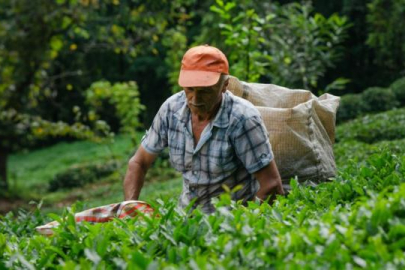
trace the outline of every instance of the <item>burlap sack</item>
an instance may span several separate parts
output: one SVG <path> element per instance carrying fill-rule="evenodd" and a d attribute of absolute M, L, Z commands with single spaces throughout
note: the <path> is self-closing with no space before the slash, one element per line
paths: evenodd
<path fill-rule="evenodd" d="M 246 83 L 231 76 L 228 89 L 235 95 L 246 99 L 254 104 L 260 112 L 267 129 L 277 165 L 285 188 L 289 190 L 289 183 L 291 179 L 297 177 L 298 181 L 316 185 L 317 183 L 325 181 L 334 176 L 336 172 L 336 168 L 333 150 L 333 145 L 335 138 L 335 118 L 340 98 L 329 94 L 323 94 L 318 98 L 309 91 L 305 90 L 294 90 L 271 84 Z"/>

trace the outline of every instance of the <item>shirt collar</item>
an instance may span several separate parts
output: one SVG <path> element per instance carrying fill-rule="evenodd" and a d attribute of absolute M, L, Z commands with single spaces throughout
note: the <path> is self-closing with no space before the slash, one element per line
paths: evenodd
<path fill-rule="evenodd" d="M 185 124 L 186 124 L 189 119 L 190 110 L 189 109 L 187 105 L 187 103 L 184 91 L 182 91 L 181 96 L 181 101 L 183 102 L 183 106 L 177 111 L 174 114 L 174 115 L 177 119 Z"/>

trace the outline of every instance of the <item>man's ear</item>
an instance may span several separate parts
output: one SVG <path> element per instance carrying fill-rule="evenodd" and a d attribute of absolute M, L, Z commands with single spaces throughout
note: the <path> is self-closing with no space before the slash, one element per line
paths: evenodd
<path fill-rule="evenodd" d="M 223 85 L 222 92 L 225 93 L 229 84 L 229 78 L 227 78 Z"/>

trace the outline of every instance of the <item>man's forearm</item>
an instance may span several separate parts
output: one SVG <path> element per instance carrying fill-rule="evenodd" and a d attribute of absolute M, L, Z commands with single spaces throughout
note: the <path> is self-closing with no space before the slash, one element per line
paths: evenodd
<path fill-rule="evenodd" d="M 145 175 L 146 173 L 139 164 L 130 162 L 130 163 L 127 170 L 123 185 L 124 191 L 125 200 L 138 200 L 142 187 L 143 187 Z"/>
<path fill-rule="evenodd" d="M 270 203 L 275 199 L 276 195 L 284 195 L 284 190 L 282 185 L 282 181 L 277 168 L 276 164 L 273 159 L 270 164 L 259 171 L 255 173 L 255 178 L 259 181 L 260 187 L 256 195 L 259 199 L 264 201 L 268 199 Z"/>
<path fill-rule="evenodd" d="M 157 156 L 158 155 L 148 153 L 142 146 L 140 146 L 134 156 L 129 160 L 128 167 L 124 181 L 123 185 L 124 191 L 125 200 L 138 200 L 141 190 L 143 186 L 146 173 L 150 167 Z"/>

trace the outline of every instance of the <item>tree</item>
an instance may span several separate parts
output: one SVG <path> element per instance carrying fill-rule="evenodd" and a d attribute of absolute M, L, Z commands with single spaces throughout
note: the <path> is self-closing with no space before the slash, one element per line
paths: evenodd
<path fill-rule="evenodd" d="M 367 44 L 377 52 L 374 63 L 382 67 L 390 82 L 393 80 L 405 75 L 405 28 L 403 24 L 405 16 L 405 0 L 374 0 L 367 5 L 368 11 L 367 17 L 368 29 L 368 33 Z"/>
<path fill-rule="evenodd" d="M 326 72 L 342 55 L 341 43 L 345 38 L 349 24 L 347 18 L 334 14 L 327 18 L 321 14 L 315 13 L 310 3 L 292 3 L 283 5 L 261 1 L 247 0 L 238 2 L 217 0 L 211 8 L 214 15 L 210 22 L 218 22 L 219 35 L 211 35 L 213 42 L 221 47 L 228 56 L 230 63 L 230 73 L 243 80 L 252 81 L 263 80 L 289 87 L 299 87 L 316 91 L 326 89 L 319 89 L 318 82 Z M 329 82 L 329 88 L 333 87 L 338 88 L 348 82 L 344 79 L 335 77 L 333 82 Z M 199 39 L 207 39 L 208 35 L 205 31 Z"/>
<path fill-rule="evenodd" d="M 127 72 L 128 68 L 136 57 L 143 54 L 159 54 L 158 50 L 160 37 L 165 31 L 169 24 L 168 18 L 184 14 L 175 12 L 184 2 L 176 1 L 162 6 L 160 1 L 148 1 L 144 3 L 140 1 L 56 0 L 52 1 L 44 0 L 0 0 L 0 84 L 0 190 L 7 190 L 7 158 L 10 153 L 33 144 L 39 139 L 49 136 L 66 136 L 82 138 L 90 138 L 99 137 L 109 132 L 109 127 L 97 117 L 92 122 L 91 111 L 86 104 L 85 90 L 95 81 L 103 79 L 115 82 L 128 80 Z M 114 101 L 114 96 L 109 97 Z"/>
<path fill-rule="evenodd" d="M 9 154 L 23 147 L 33 143 L 34 139 L 49 135 L 53 136 L 66 135 L 82 138 L 94 137 L 95 133 L 87 126 L 79 122 L 73 123 L 50 121 L 44 118 L 40 113 L 43 103 L 59 94 L 54 86 L 55 81 L 64 77 L 80 75 L 77 71 L 64 70 L 57 73 L 53 72 L 57 65 L 57 58 L 64 45 L 64 36 L 75 27 L 84 22 L 84 6 L 77 3 L 66 3 L 62 1 L 55 2 L 43 1 L 0 1 L 0 15 L 3 19 L 0 24 L 0 72 L 1 76 L 0 89 L 0 127 L 0 186 L 2 191 L 7 190 L 7 159 Z"/>

